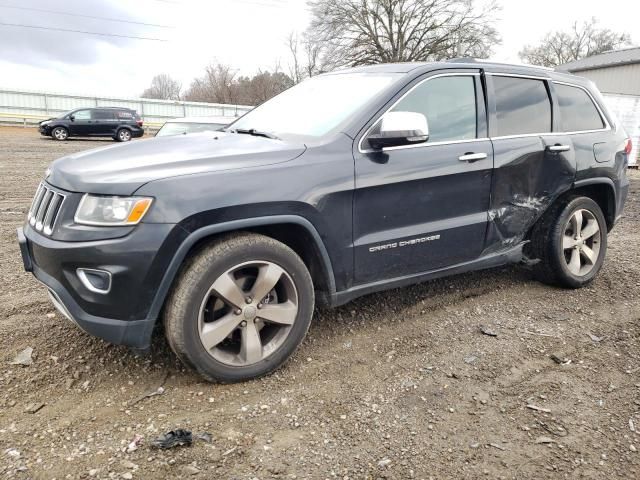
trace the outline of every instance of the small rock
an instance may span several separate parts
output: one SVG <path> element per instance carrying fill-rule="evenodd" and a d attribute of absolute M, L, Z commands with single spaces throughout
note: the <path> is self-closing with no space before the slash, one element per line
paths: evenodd
<path fill-rule="evenodd" d="M 138 465 L 126 459 L 121 461 L 121 465 L 125 468 L 131 469 L 134 470 L 138 468 Z"/>
<path fill-rule="evenodd" d="M 97 475 L 98 471 L 98 469 L 91 469 L 91 471 L 90 469 L 88 473 L 89 475 L 89 476 L 93 477 Z"/>
<path fill-rule="evenodd" d="M 632 444 L 631 443 L 629 447 L 630 451 L 635 452 L 637 451 L 636 447 Z"/>
<path fill-rule="evenodd" d="M 133 475 L 129 472 L 124 472 L 126 473 L 121 474 L 121 477 L 126 480 L 131 480 L 133 479 Z"/>
<path fill-rule="evenodd" d="M 482 334 L 493 337 L 497 337 L 499 335 L 498 334 L 494 332 L 494 331 L 487 327 L 482 325 L 480 325 L 479 329 Z"/>
<path fill-rule="evenodd" d="M 28 347 L 18 353 L 12 362 L 9 362 L 13 365 L 31 366 L 33 363 L 32 355 L 33 351 L 33 347 Z"/>
<path fill-rule="evenodd" d="M 476 356 L 472 355 L 464 358 L 464 362 L 468 364 L 472 364 L 472 363 L 476 362 L 477 358 Z"/>
<path fill-rule="evenodd" d="M 188 465 L 183 468 L 183 470 L 184 472 L 189 475 L 196 475 L 201 472 L 200 471 L 197 467 L 190 465 Z"/>
<path fill-rule="evenodd" d="M 20 458 L 21 455 L 19 451 L 15 448 L 10 448 L 6 450 L 5 449 L 5 454 L 11 457 L 16 459 Z"/>
<path fill-rule="evenodd" d="M 391 462 L 391 460 L 387 458 L 384 458 L 378 462 L 378 467 L 383 468 L 387 467 Z"/>

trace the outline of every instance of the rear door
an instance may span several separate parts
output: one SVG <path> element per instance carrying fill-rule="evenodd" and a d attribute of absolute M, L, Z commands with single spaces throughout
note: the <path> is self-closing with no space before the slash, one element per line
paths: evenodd
<path fill-rule="evenodd" d="M 115 135 L 115 129 L 116 119 L 114 110 L 108 109 L 94 109 L 92 112 L 92 134 L 102 136 L 111 136 Z"/>
<path fill-rule="evenodd" d="M 485 75 L 489 93 L 490 129 L 494 152 L 495 168 L 492 183 L 492 195 L 486 253 L 505 250 L 519 244 L 532 226 L 552 202 L 562 193 L 570 189 L 575 179 L 576 165 L 575 151 L 570 136 L 560 133 L 557 115 L 553 115 L 557 105 L 549 79 L 541 77 L 495 73 Z"/>
<path fill-rule="evenodd" d="M 354 243 L 356 284 L 395 278 L 433 270 L 475 259 L 483 249 L 487 222 L 493 157 L 491 143 L 487 138 L 485 101 L 478 70 L 457 70 L 450 73 L 432 73 L 413 81 L 386 111 L 409 111 L 421 113 L 427 117 L 430 135 L 427 142 L 416 145 L 386 148 L 382 151 L 373 151 L 367 141 L 367 136 L 376 132 L 381 114 L 362 137 L 355 152 L 356 186 L 354 202 Z"/>

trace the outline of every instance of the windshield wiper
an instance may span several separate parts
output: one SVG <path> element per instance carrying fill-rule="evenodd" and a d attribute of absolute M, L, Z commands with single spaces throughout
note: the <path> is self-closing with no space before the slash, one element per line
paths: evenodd
<path fill-rule="evenodd" d="M 272 139 L 279 140 L 279 138 L 271 133 L 262 131 L 259 131 L 253 128 L 249 129 L 234 129 L 230 130 L 231 132 L 241 134 L 248 134 L 254 136 L 258 136 L 267 138 Z"/>

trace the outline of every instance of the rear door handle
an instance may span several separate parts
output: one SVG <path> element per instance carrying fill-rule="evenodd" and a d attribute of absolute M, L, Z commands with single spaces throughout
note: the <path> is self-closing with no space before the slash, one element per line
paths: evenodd
<path fill-rule="evenodd" d="M 487 154 L 485 153 L 464 153 L 466 154 L 459 156 L 459 161 L 472 162 L 485 159 L 487 158 Z"/>
<path fill-rule="evenodd" d="M 568 145 L 550 145 L 552 146 L 547 146 L 547 149 L 551 152 L 563 152 L 568 151 L 572 148 Z"/>

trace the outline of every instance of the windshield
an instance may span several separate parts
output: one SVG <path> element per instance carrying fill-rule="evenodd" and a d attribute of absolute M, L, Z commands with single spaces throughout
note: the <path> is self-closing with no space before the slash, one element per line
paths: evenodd
<path fill-rule="evenodd" d="M 197 123 L 175 122 L 166 122 L 156 134 L 156 136 L 165 136 L 192 133 L 214 131 L 218 130 L 225 125 L 224 124 L 210 123 Z"/>
<path fill-rule="evenodd" d="M 76 110 L 72 110 L 61 114 L 57 117 L 55 118 L 60 119 L 62 119 L 66 117 Z"/>
<path fill-rule="evenodd" d="M 285 91 L 246 114 L 231 126 L 227 130 L 252 130 L 271 133 L 277 136 L 284 134 L 318 137 L 325 135 L 339 126 L 368 101 L 398 78 L 401 74 L 391 73 L 378 74 L 351 73 L 325 75 L 311 78 Z"/>

